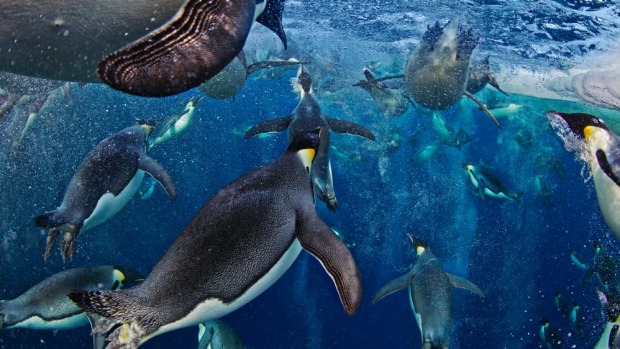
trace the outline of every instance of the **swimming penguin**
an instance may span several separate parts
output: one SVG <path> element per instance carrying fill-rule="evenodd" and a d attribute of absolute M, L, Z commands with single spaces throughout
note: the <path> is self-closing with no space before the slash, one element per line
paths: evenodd
<path fill-rule="evenodd" d="M 467 172 L 472 183 L 479 193 L 480 198 L 484 200 L 486 196 L 494 198 L 512 200 L 520 203 L 523 192 L 516 193 L 508 188 L 496 177 L 485 168 L 479 165 L 476 165 L 463 163 L 461 165 Z"/>
<path fill-rule="evenodd" d="M 562 339 L 558 330 L 558 329 L 547 320 L 543 319 L 540 327 L 539 334 L 542 341 L 545 349 L 560 349 L 564 347 L 562 341 Z"/>
<path fill-rule="evenodd" d="M 465 31 L 459 24 L 457 20 L 451 20 L 443 29 L 437 21 L 433 27 L 428 26 L 420 44 L 409 58 L 405 70 L 404 80 L 410 95 L 417 103 L 431 110 L 441 110 L 449 108 L 457 102 L 464 94 L 469 72 L 470 57 L 478 42 L 478 38 L 470 31 Z"/>
<path fill-rule="evenodd" d="M 149 141 L 149 149 L 168 141 L 179 138 L 187 132 L 191 124 L 195 113 L 196 105 L 203 97 L 199 98 L 192 98 L 185 107 L 182 113 L 173 115 L 167 120 L 165 125 L 161 129 L 157 136 L 151 141 Z"/>
<path fill-rule="evenodd" d="M 470 68 L 469 75 L 466 86 L 466 91 L 472 94 L 475 94 L 479 92 L 488 84 L 492 86 L 500 92 L 507 96 L 510 96 L 500 88 L 495 76 L 491 73 L 489 63 L 489 57 L 487 56 L 481 63 L 479 66 L 474 67 Z"/>
<path fill-rule="evenodd" d="M 556 292 L 555 296 L 554 297 L 554 302 L 558 311 L 562 316 L 566 317 L 570 317 L 570 311 L 569 307 L 568 302 L 562 293 Z"/>
<path fill-rule="evenodd" d="M 597 240 L 593 244 L 595 253 L 590 266 L 587 265 L 582 257 L 574 251 L 571 251 L 571 259 L 578 268 L 586 272 L 583 282 L 583 286 L 584 288 L 594 275 L 598 278 L 606 293 L 615 296 L 620 296 L 620 286 L 617 274 L 620 264 L 620 260 L 611 256 Z"/>
<path fill-rule="evenodd" d="M 567 150 L 575 152 L 583 160 L 588 163 L 591 170 L 598 201 L 603 216 L 608 225 L 620 240 L 620 191 L 620 137 L 610 130 L 602 120 L 592 115 L 581 113 L 568 114 L 550 110 L 547 114 L 549 122 L 563 142 Z"/>
<path fill-rule="evenodd" d="M 209 97 L 219 99 L 225 99 L 234 98 L 242 89 L 250 75 L 261 70 L 270 68 L 299 65 L 305 63 L 295 59 L 285 60 L 263 61 L 252 64 L 248 66 L 245 55 L 242 50 L 238 56 L 234 59 L 219 73 L 211 79 L 199 86 L 200 91 Z"/>
<path fill-rule="evenodd" d="M 397 117 L 402 115 L 407 111 L 411 104 L 411 102 L 408 98 L 398 87 L 391 86 L 385 81 L 392 79 L 398 78 L 402 79 L 403 75 L 397 76 L 389 76 L 377 79 L 368 68 L 364 68 L 363 70 L 366 80 L 362 80 L 352 85 L 354 86 L 358 86 L 369 93 L 375 103 L 383 115 L 393 117 Z"/>
<path fill-rule="evenodd" d="M 129 1 L 115 0 L 103 6 L 98 2 L 91 3 L 77 0 L 65 1 L 60 9 L 55 1 L 39 1 L 31 3 L 10 0 L 3 1 L 0 19 L 0 70 L 25 75 L 66 81 L 103 82 L 118 90 L 138 95 L 155 97 L 176 94 L 197 86 L 215 75 L 229 63 L 242 49 L 255 19 L 278 35 L 286 48 L 287 44 L 281 21 L 285 0 L 241 0 L 237 1 L 171 0 L 143 0 Z"/>
<path fill-rule="evenodd" d="M 579 304 L 575 302 L 570 312 L 570 316 L 569 321 L 570 326 L 576 333 L 579 340 L 584 340 L 585 318 L 583 308 Z"/>
<path fill-rule="evenodd" d="M 212 320 L 203 324 L 199 324 L 199 342 L 198 349 L 245 349 L 239 337 L 231 327 L 221 320 Z"/>
<path fill-rule="evenodd" d="M 48 259 L 57 236 L 61 232 L 60 250 L 64 261 L 68 255 L 72 259 L 75 247 L 75 239 L 80 232 L 94 227 L 110 219 L 126 205 L 136 193 L 146 172 L 155 178 L 164 187 L 170 199 L 175 200 L 177 193 L 173 182 L 167 171 L 155 160 L 146 154 L 147 139 L 153 128 L 150 122 L 138 121 L 138 125 L 126 128 L 100 142 L 85 158 L 67 186 L 62 203 L 58 209 L 46 213 L 35 218 L 36 227 L 49 228 L 44 259 Z"/>
<path fill-rule="evenodd" d="M 300 66 L 296 77 L 293 81 L 293 87 L 300 95 L 300 101 L 291 115 L 281 118 L 268 120 L 258 124 L 249 129 L 245 134 L 246 139 L 263 133 L 278 132 L 288 129 L 288 136 L 289 144 L 298 134 L 310 131 L 320 127 L 326 127 L 325 141 L 321 142 L 311 173 L 315 194 L 326 203 L 329 210 L 334 211 L 338 208 L 338 205 L 333 185 L 331 165 L 329 158 L 330 138 L 330 131 L 361 136 L 372 140 L 376 139 L 374 134 L 363 127 L 354 123 L 330 118 L 323 114 L 313 93 L 311 76 Z"/>
<path fill-rule="evenodd" d="M 128 268 L 111 266 L 77 268 L 65 270 L 53 275 L 37 284 L 13 300 L 0 300 L 0 329 L 24 328 L 42 330 L 64 330 L 76 328 L 88 324 L 88 320 L 86 314 L 66 296 L 69 292 L 75 290 L 115 290 L 120 288 L 125 284 L 132 283 L 142 279 L 141 275 L 132 269 Z"/>
<path fill-rule="evenodd" d="M 479 105 L 482 109 L 494 122 L 500 128 L 499 124 L 483 103 L 478 100 L 465 89 L 469 75 L 469 67 L 471 55 L 477 45 L 479 38 L 474 35 L 471 30 L 465 31 L 456 20 L 450 20 L 443 29 L 437 21 L 433 27 L 428 26 L 420 44 L 409 58 L 405 68 L 404 81 L 410 96 L 419 104 L 431 110 L 445 110 L 457 103 L 464 94 Z"/>
<path fill-rule="evenodd" d="M 280 158 L 256 169 L 230 183 L 209 200 L 175 240 L 143 283 L 127 290 L 102 292 L 72 292 L 68 296 L 85 310 L 105 317 L 92 328 L 94 333 L 102 334 L 111 331 L 108 348 L 135 348 L 151 338 L 166 332 L 219 318 L 248 303 L 272 285 L 291 265 L 303 248 L 317 258 L 333 279 L 347 314 L 354 315 L 361 302 L 361 279 L 354 259 L 344 244 L 320 218 L 315 209 L 310 174 L 312 161 L 319 146 L 319 137 L 315 132 L 299 134 Z M 325 129 L 319 134 L 322 142 Z"/>
<path fill-rule="evenodd" d="M 599 340 L 593 349 L 620 349 L 620 298 L 617 296 L 611 296 L 607 294 L 602 290 L 596 289 L 599 300 L 605 309 L 607 316 L 605 328 Z"/>
<path fill-rule="evenodd" d="M 389 282 L 379 290 L 373 299 L 372 305 L 391 293 L 408 288 L 410 304 L 420 330 L 423 348 L 428 349 L 448 349 L 452 318 L 452 287 L 463 288 L 484 297 L 484 293 L 474 284 L 465 279 L 445 272 L 436 256 L 432 253 L 424 240 L 408 235 L 417 254 L 417 259 L 412 269 L 407 273 Z"/>

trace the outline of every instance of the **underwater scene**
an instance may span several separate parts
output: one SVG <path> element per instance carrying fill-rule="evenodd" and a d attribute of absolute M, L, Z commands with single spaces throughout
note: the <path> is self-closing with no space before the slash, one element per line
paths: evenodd
<path fill-rule="evenodd" d="M 0 348 L 202 348 L 511 348 L 620 348 L 620 4 L 614 0 L 317 1 L 253 0 L 0 1 Z"/>

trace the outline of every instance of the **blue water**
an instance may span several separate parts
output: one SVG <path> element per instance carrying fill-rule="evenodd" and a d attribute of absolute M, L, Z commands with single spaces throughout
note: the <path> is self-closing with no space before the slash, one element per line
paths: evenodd
<path fill-rule="evenodd" d="M 595 281 L 582 288 L 583 273 L 571 264 L 570 252 L 574 250 L 589 259 L 593 254 L 592 241 L 600 241 L 613 256 L 620 257 L 620 245 L 601 217 L 593 186 L 582 163 L 566 150 L 546 122 L 545 111 L 553 109 L 569 112 L 585 111 L 618 120 L 620 113 L 584 104 L 513 95 L 507 97 L 488 89 L 478 95 L 483 100 L 524 106 L 497 129 L 472 102 L 465 100 L 441 114 L 454 129 L 462 127 L 475 138 L 460 150 L 442 145 L 429 160 L 412 161 L 420 150 L 436 140 L 430 113 L 410 108 L 401 118 L 384 118 L 362 90 L 350 87 L 317 94 L 325 115 L 362 124 L 377 135 L 376 142 L 345 135 L 332 135 L 332 144 L 344 153 L 362 160 L 356 161 L 332 157 L 335 186 L 341 208 L 333 214 L 320 201 L 316 208 L 325 222 L 342 232 L 357 245 L 351 249 L 362 276 L 365 296 L 358 312 L 350 318 L 343 310 L 331 279 L 314 258 L 304 251 L 286 274 L 261 296 L 223 319 L 235 329 L 247 348 L 419 348 L 420 335 L 405 291 L 394 293 L 373 306 L 369 303 L 376 291 L 388 281 L 408 271 L 416 258 L 406 234 L 423 237 L 448 272 L 468 278 L 487 294 L 484 299 L 461 289 L 454 290 L 452 348 L 543 348 L 537 332 L 543 317 L 559 328 L 567 348 L 592 348 L 604 326 L 605 316 L 594 292 Z M 250 79 L 235 100 L 205 99 L 199 103 L 191 129 L 183 138 L 156 148 L 150 154 L 171 172 L 180 196 L 172 203 L 158 186 L 150 201 L 132 200 L 115 218 L 78 236 L 74 261 L 63 263 L 55 246 L 50 262 L 42 262 L 46 234 L 35 227 L 32 218 L 59 205 L 66 186 L 82 159 L 100 140 L 134 123 L 134 118 L 165 118 L 180 111 L 191 97 L 201 96 L 197 89 L 169 98 L 153 99 L 128 96 L 101 85 L 73 86 L 68 96 L 51 102 L 23 141 L 24 149 L 14 154 L 11 150 L 25 122 L 25 110 L 17 108 L 0 127 L 0 299 L 13 299 L 39 281 L 65 268 L 106 264 L 129 265 L 146 275 L 202 205 L 223 186 L 259 165 L 275 160 L 286 148 L 286 133 L 263 139 L 244 140 L 235 130 L 242 130 L 261 121 L 290 114 L 298 102 L 290 87 L 291 71 L 280 80 Z M 3 330 L 0 334 L 0 348 L 91 348 L 90 330 L 86 327 L 65 331 Z M 481 200 L 460 164 L 465 161 L 488 164 L 512 189 L 525 192 L 522 203 L 491 199 Z M 552 298 L 561 291 L 571 303 L 576 300 L 585 310 L 586 327 L 581 341 L 569 328 L 567 320 L 557 312 Z M 188 328 L 155 337 L 140 348 L 196 348 L 198 328 Z M 543 175 L 552 190 L 549 203 L 534 191 L 534 175 Z M 387 146 L 396 131 L 402 138 L 397 148 Z M 341 83 L 348 86 L 363 76 L 358 74 Z M 315 72 L 325 66 L 318 56 Z M 540 154 L 552 159 L 536 163 Z"/>

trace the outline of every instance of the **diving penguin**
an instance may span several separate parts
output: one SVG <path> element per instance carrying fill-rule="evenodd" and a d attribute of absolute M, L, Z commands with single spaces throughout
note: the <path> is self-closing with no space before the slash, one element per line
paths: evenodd
<path fill-rule="evenodd" d="M 441 110 L 449 108 L 457 102 L 464 93 L 468 77 L 471 54 L 477 45 L 479 39 L 470 31 L 465 31 L 456 20 L 451 20 L 443 29 L 437 21 L 433 27 L 428 27 L 419 45 L 409 58 L 406 66 L 404 80 L 407 86 L 409 93 L 416 102 L 425 107 L 432 110 Z"/>
<path fill-rule="evenodd" d="M 173 115 L 167 120 L 165 125 L 161 129 L 157 136 L 151 141 L 149 141 L 149 150 L 154 147 L 165 142 L 178 138 L 185 134 L 191 125 L 195 111 L 197 103 L 202 100 L 202 96 L 201 98 L 192 98 L 186 105 L 182 113 Z"/>
<path fill-rule="evenodd" d="M 358 86 L 370 94 L 374 102 L 382 113 L 384 116 L 397 117 L 402 115 L 407 111 L 411 104 L 409 97 L 402 92 L 398 87 L 384 81 L 398 78 L 402 79 L 403 75 L 397 76 L 389 76 L 380 78 L 376 78 L 368 68 L 364 68 L 363 70 L 366 80 L 362 80 L 352 85 L 354 86 Z"/>
<path fill-rule="evenodd" d="M 203 324 L 199 324 L 199 342 L 198 349 L 245 349 L 241 341 L 241 340 L 232 328 L 224 322 L 220 320 L 212 320 Z"/>
<path fill-rule="evenodd" d="M 467 172 L 472 183 L 479 193 L 480 197 L 484 200 L 486 196 L 501 199 L 508 199 L 520 203 L 523 192 L 516 193 L 508 188 L 496 177 L 485 168 L 479 165 L 477 165 L 463 163 L 461 165 Z"/>
<path fill-rule="evenodd" d="M 85 312 L 72 302 L 67 296 L 70 291 L 77 290 L 115 290 L 126 284 L 135 282 L 143 278 L 137 272 L 129 268 L 110 266 L 100 266 L 69 269 L 59 272 L 40 282 L 13 300 L 0 300 L 0 328 L 4 329 L 19 328 L 24 328 L 42 330 L 64 330 L 76 328 L 87 324 L 88 320 Z"/>
<path fill-rule="evenodd" d="M 142 96 L 165 96 L 183 92 L 199 85 L 217 74 L 241 51 L 254 21 L 261 23 L 278 35 L 286 49 L 287 43 L 281 21 L 285 0 L 239 0 L 235 1 L 175 0 L 119 0 L 87 2 L 79 0 L 67 0 L 59 7 L 56 1 L 46 0 L 31 2 L 8 0 L 0 3 L 0 70 L 25 75 L 57 80 L 87 82 L 103 82 L 118 90 Z"/>
<path fill-rule="evenodd" d="M 331 165 L 329 157 L 330 141 L 330 131 L 361 136 L 372 140 L 376 139 L 373 133 L 361 126 L 351 122 L 333 119 L 323 114 L 313 92 L 311 75 L 300 66 L 296 78 L 292 81 L 294 90 L 299 93 L 301 98 L 293 113 L 286 117 L 268 120 L 251 127 L 245 134 L 246 139 L 263 133 L 283 131 L 288 128 L 288 139 L 290 144 L 299 134 L 322 127 L 326 129 L 324 136 L 325 140 L 321 142 L 313 164 L 311 176 L 315 194 L 327 204 L 328 209 L 335 211 L 338 207 L 336 196 L 334 191 Z"/>
<path fill-rule="evenodd" d="M 581 159 L 589 164 L 595 188 L 600 209 L 607 224 L 620 240 L 620 189 L 620 137 L 608 128 L 603 120 L 592 115 L 581 113 L 563 113 L 555 111 L 548 111 L 547 115 L 549 122 L 563 142 L 566 149 L 575 152 Z"/>
<path fill-rule="evenodd" d="M 488 84 L 492 86 L 500 92 L 507 96 L 509 95 L 501 89 L 493 73 L 491 72 L 489 64 L 489 58 L 487 55 L 480 64 L 479 66 L 473 67 L 470 70 L 465 90 L 471 94 L 475 94 L 479 92 Z"/>
<path fill-rule="evenodd" d="M 408 235 L 417 254 L 417 259 L 412 269 L 407 273 L 389 282 L 379 290 L 373 299 L 372 305 L 392 293 L 408 287 L 410 304 L 420 330 L 422 342 L 424 349 L 448 349 L 452 318 L 452 287 L 464 288 L 484 298 L 484 293 L 474 284 L 465 279 L 445 272 L 436 256 L 432 253 L 424 240 Z"/>
<path fill-rule="evenodd" d="M 285 60 L 261 61 L 248 65 L 245 54 L 242 50 L 224 69 L 211 79 L 199 86 L 199 90 L 207 96 L 212 98 L 221 99 L 226 99 L 233 98 L 241 91 L 245 84 L 248 77 L 252 74 L 261 70 L 279 67 L 293 66 L 303 64 L 306 62 L 301 62 L 293 58 Z"/>
<path fill-rule="evenodd" d="M 120 211 L 138 191 L 146 171 L 164 187 L 170 199 L 175 200 L 177 193 L 173 182 L 167 171 L 155 160 L 147 155 L 146 150 L 147 139 L 153 128 L 149 122 L 138 121 L 138 125 L 126 128 L 100 142 L 84 159 L 67 187 L 60 207 L 35 218 L 36 227 L 49 228 L 44 259 L 48 259 L 58 233 L 62 233 L 60 244 L 62 258 L 73 257 L 75 246 L 75 239 L 80 232 L 94 227 L 108 220 Z"/>
<path fill-rule="evenodd" d="M 539 331 L 539 335 L 543 343 L 544 349 L 562 349 L 563 347 L 562 339 L 558 330 L 558 329 L 547 320 L 543 318 Z"/>
<path fill-rule="evenodd" d="M 607 294 L 602 290 L 596 289 L 599 300 L 605 309 L 607 316 L 607 321 L 603 332 L 599 340 L 593 349 L 620 349 L 620 298 L 617 296 L 611 296 Z"/>
<path fill-rule="evenodd" d="M 483 111 L 490 117 L 499 128 L 499 123 L 483 104 L 465 89 L 469 75 L 469 67 L 471 55 L 479 40 L 471 31 L 465 31 L 459 24 L 457 20 L 450 20 L 443 29 L 437 21 L 433 27 L 428 26 L 419 45 L 409 58 L 405 68 L 404 81 L 410 96 L 419 104 L 431 110 L 445 110 L 457 103 L 464 94 L 480 106 Z"/>
<path fill-rule="evenodd" d="M 143 283 L 127 290 L 102 292 L 73 291 L 68 296 L 85 310 L 105 317 L 93 327 L 94 334 L 107 334 L 110 330 L 108 349 L 117 348 L 133 349 L 153 337 L 166 332 L 220 318 L 249 302 L 268 288 L 289 268 L 303 248 L 317 258 L 333 279 L 347 314 L 354 315 L 361 302 L 361 280 L 355 261 L 346 246 L 318 216 L 315 209 L 311 181 L 309 177 L 313 158 L 325 134 L 323 129 L 319 136 L 315 132 L 298 134 L 281 157 L 242 176 L 225 187 L 209 200 L 175 240 Z"/>
<path fill-rule="evenodd" d="M 594 256 L 590 265 L 588 266 L 582 257 L 574 251 L 571 251 L 571 260 L 578 268 L 586 272 L 582 285 L 585 287 L 592 277 L 596 276 L 598 278 L 606 293 L 615 296 L 620 296 L 620 284 L 617 274 L 620 263 L 618 259 L 611 256 L 603 247 L 600 242 L 596 241 L 593 244 L 595 252 Z"/>

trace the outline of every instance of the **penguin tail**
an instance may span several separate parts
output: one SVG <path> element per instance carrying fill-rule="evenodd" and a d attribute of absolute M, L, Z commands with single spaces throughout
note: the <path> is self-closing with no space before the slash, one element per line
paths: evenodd
<path fill-rule="evenodd" d="M 36 226 L 42 228 L 53 228 L 62 225 L 68 221 L 64 215 L 58 210 L 54 210 L 35 217 L 34 221 Z"/>
<path fill-rule="evenodd" d="M 92 327 L 93 334 L 98 335 L 109 334 L 108 339 L 114 342 L 116 340 L 121 342 L 139 340 L 144 336 L 154 332 L 160 325 L 157 319 L 157 314 L 153 313 L 149 308 L 140 304 L 140 300 L 130 290 L 124 291 L 94 291 L 74 290 L 69 293 L 68 297 L 81 308 L 87 312 L 101 316 Z M 131 332 L 128 337 L 120 338 L 126 335 L 129 328 Z"/>

